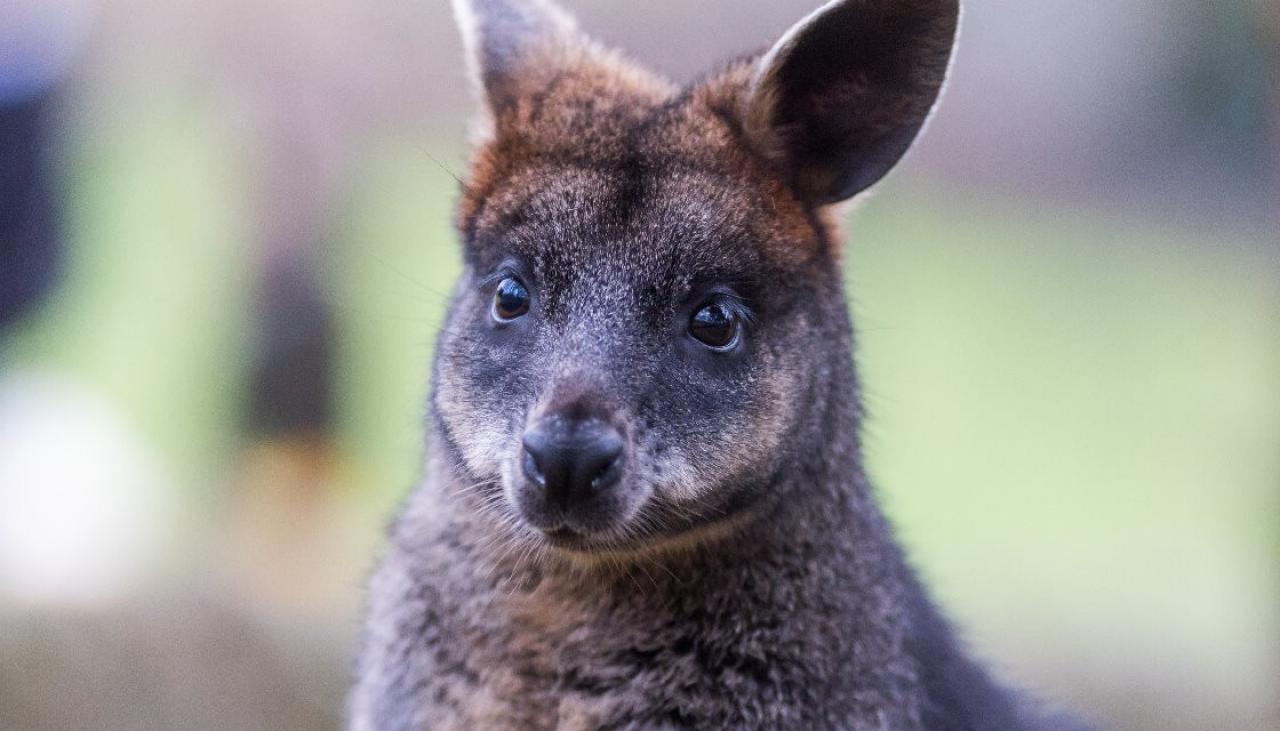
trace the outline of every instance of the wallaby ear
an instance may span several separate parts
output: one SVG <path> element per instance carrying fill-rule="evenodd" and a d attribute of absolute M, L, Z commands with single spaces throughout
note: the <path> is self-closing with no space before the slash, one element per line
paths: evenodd
<path fill-rule="evenodd" d="M 878 181 L 898 162 L 918 134 L 936 100 L 945 77 L 958 24 L 959 0 L 832 0 L 793 27 L 758 62 L 747 98 L 745 116 L 747 133 L 762 153 L 780 167 L 797 193 L 817 206 L 847 199 Z"/>
<path fill-rule="evenodd" d="M 590 45 L 578 32 L 576 21 L 569 13 L 549 0 L 452 0 L 455 16 L 461 32 L 471 77 L 490 113 L 499 116 L 514 105 L 557 66 Z"/>

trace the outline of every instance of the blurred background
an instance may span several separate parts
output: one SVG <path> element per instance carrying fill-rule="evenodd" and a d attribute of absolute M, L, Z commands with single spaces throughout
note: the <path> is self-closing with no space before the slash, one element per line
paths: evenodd
<path fill-rule="evenodd" d="M 459 258 L 449 223 L 471 105 L 454 26 L 445 0 L 172 0 L 1 0 L 0 5 L 0 729 L 331 729 L 339 726 L 363 591 L 385 521 L 419 474 L 423 404 L 432 342 Z M 1275 2 L 971 0 L 948 93 L 920 145 L 854 216 L 846 262 L 871 417 L 866 427 L 870 468 L 912 557 L 980 653 L 1007 677 L 1117 729 L 1280 729 L 1280 7 Z M 566 1 L 593 33 L 679 80 L 773 40 L 817 0 Z"/>

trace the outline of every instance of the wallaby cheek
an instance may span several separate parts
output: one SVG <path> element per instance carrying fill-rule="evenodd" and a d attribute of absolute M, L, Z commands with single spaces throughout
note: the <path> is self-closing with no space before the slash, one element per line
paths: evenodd
<path fill-rule="evenodd" d="M 725 407 L 694 424 L 684 424 L 681 428 L 670 431 L 661 450 L 650 449 L 654 473 L 664 495 L 679 502 L 697 503 L 737 484 L 752 481 L 771 473 L 783 439 L 796 420 L 791 408 L 798 385 L 795 372 L 776 363 L 766 355 L 763 365 L 735 389 L 723 389 L 722 400 Z"/>
<path fill-rule="evenodd" d="M 479 479 L 492 480 L 500 477 L 514 447 L 519 444 L 519 432 L 526 406 L 512 369 L 494 359 L 515 355 L 505 354 L 493 346 L 484 344 L 480 334 L 467 331 L 474 323 L 453 318 L 441 340 L 441 365 L 435 389 L 434 401 L 450 438 L 459 450 L 467 469 Z"/>
<path fill-rule="evenodd" d="M 475 388 L 473 384 L 450 369 L 437 383 L 436 405 L 452 440 L 456 444 L 469 471 L 481 479 L 498 479 L 511 437 L 507 419 L 502 418 L 500 407 L 491 396 Z"/>

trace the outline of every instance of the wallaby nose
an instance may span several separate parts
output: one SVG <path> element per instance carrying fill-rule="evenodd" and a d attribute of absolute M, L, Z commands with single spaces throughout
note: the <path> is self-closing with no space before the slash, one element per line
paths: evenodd
<path fill-rule="evenodd" d="M 554 416 L 543 420 L 526 432 L 523 439 L 524 451 L 522 461 L 523 471 L 528 479 L 545 490 L 547 500 L 565 507 L 584 501 L 620 480 L 624 440 L 616 429 L 597 419 L 578 420 Z"/>

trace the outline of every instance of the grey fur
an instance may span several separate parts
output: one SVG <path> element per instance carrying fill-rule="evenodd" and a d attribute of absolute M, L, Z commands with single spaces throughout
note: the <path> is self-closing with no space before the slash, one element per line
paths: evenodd
<path fill-rule="evenodd" d="M 862 23 L 857 6 L 889 32 L 899 11 L 911 18 L 901 39 L 908 68 L 837 67 L 825 93 L 885 103 L 900 114 L 836 113 L 827 104 L 804 118 L 813 48 L 786 49 L 795 62 L 761 89 L 755 61 L 740 62 L 682 92 L 576 37 L 506 44 L 473 37 L 471 48 L 551 48 L 553 56 L 502 55 L 502 104 L 494 106 L 459 215 L 466 263 L 436 354 L 426 475 L 393 526 L 389 548 L 371 582 L 366 637 L 350 708 L 353 729 L 938 729 L 943 731 L 1049 728 L 963 654 L 902 556 L 865 477 L 858 437 L 861 415 L 834 228 L 823 206 L 878 178 L 919 128 L 939 90 L 957 10 L 950 0 L 845 0 L 805 22 Z M 626 477 L 584 524 L 595 526 L 572 542 L 532 529 L 521 513 L 529 488 L 518 470 L 522 431 L 547 414 L 584 414 L 607 421 L 627 439 Z M 711 353 L 682 334 L 690 307 L 729 290 L 752 310 L 740 344 L 732 353 Z M 533 290 L 533 306 L 519 322 L 494 324 L 487 311 L 494 280 L 517 275 Z M 806 125 L 824 129 L 835 156 L 820 161 L 795 135 Z M 754 113 L 762 97 L 797 100 L 799 114 Z M 471 11 L 510 14 L 516 0 L 482 0 Z M 833 29 L 812 25 L 794 37 L 830 44 Z M 572 24 L 534 22 L 519 13 L 521 31 Z M 554 12 L 541 0 L 520 13 Z M 469 18 L 472 30 L 503 26 Z"/>

